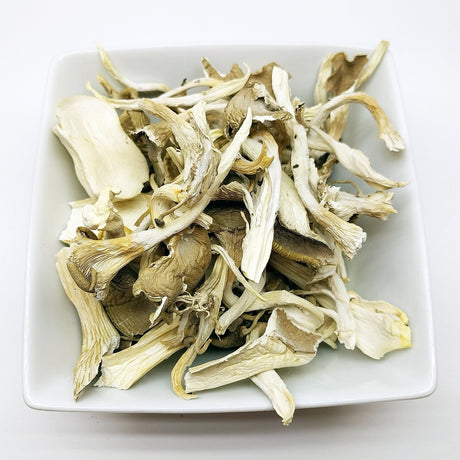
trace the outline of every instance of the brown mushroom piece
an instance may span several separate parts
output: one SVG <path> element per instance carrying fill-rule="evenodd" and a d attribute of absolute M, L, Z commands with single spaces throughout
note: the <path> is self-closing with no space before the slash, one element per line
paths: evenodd
<path fill-rule="evenodd" d="M 138 279 L 133 286 L 133 293 L 137 296 L 143 293 L 152 301 L 161 301 L 169 304 L 175 301 L 178 295 L 195 288 L 205 273 L 211 261 L 211 253 L 210 242 L 207 230 L 198 226 L 191 226 L 171 237 L 167 244 L 169 254 L 158 259 L 140 270 Z"/>
<path fill-rule="evenodd" d="M 269 261 L 269 268 L 271 268 L 282 275 L 301 289 L 307 289 L 317 273 L 313 268 L 302 263 L 296 262 L 272 251 Z"/>
<path fill-rule="evenodd" d="M 230 180 L 227 181 L 220 186 L 216 192 L 213 197 L 213 201 L 243 202 L 244 200 L 245 192 L 250 186 L 250 182 L 248 178 L 245 183 L 241 182 L 240 178 L 232 177 L 232 171 L 229 175 Z"/>
<path fill-rule="evenodd" d="M 327 95 L 331 98 L 342 93 L 354 85 L 359 75 L 368 61 L 367 55 L 357 55 L 351 60 L 349 60 L 347 55 L 343 52 L 333 55 L 331 62 L 331 73 L 326 82 Z"/>
<path fill-rule="evenodd" d="M 276 270 L 302 289 L 307 288 L 312 282 L 316 282 L 329 276 L 336 271 L 337 261 L 332 250 L 323 242 L 312 238 L 306 237 L 284 227 L 277 222 L 274 228 L 274 240 L 272 246 L 272 251 L 269 262 L 269 266 Z"/>
<path fill-rule="evenodd" d="M 304 236 L 286 228 L 275 222 L 274 231 L 274 238 L 272 248 L 274 252 L 294 261 L 303 262 L 317 269 L 321 265 L 334 258 L 333 251 L 324 243 L 318 240 Z"/>
<path fill-rule="evenodd" d="M 214 347 L 219 348 L 225 349 L 232 348 L 237 348 L 241 346 L 245 343 L 245 337 L 242 333 L 240 327 L 234 331 L 227 334 L 223 337 L 213 337 L 211 343 Z"/>
<path fill-rule="evenodd" d="M 206 210 L 207 214 L 212 217 L 213 221 L 210 230 L 214 233 L 220 244 L 224 247 L 235 262 L 239 268 L 242 257 L 242 241 L 246 232 L 246 224 L 244 216 L 247 218 L 247 210 L 243 205 L 236 203 L 231 203 L 228 205 L 222 205 L 212 206 Z"/>
<path fill-rule="evenodd" d="M 135 297 L 133 294 L 133 286 L 137 278 L 137 274 L 129 265 L 122 268 L 118 274 L 111 281 L 106 298 L 102 302 L 106 312 L 112 323 L 120 333 L 123 338 L 130 340 L 145 333 L 151 327 L 150 316 L 155 311 L 155 306 L 144 296 Z"/>
<path fill-rule="evenodd" d="M 237 64 L 233 64 L 230 70 L 226 75 L 222 75 L 204 56 L 201 60 L 204 72 L 208 77 L 223 81 L 230 81 L 236 78 L 241 78 L 244 76 L 244 72 L 241 69 Z"/>
<path fill-rule="evenodd" d="M 233 96 L 228 103 L 224 111 L 224 131 L 230 138 L 233 132 L 238 130 L 246 115 L 249 106 L 252 111 L 254 120 L 266 121 L 285 120 L 291 118 L 291 114 L 280 107 L 277 103 L 274 96 L 272 86 L 272 73 L 275 63 L 270 63 L 262 68 L 262 69 L 251 74 L 244 87 Z"/>

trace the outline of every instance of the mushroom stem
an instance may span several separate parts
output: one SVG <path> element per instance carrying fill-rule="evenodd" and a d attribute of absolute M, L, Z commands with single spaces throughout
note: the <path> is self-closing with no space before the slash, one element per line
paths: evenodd
<path fill-rule="evenodd" d="M 100 386 L 113 387 L 121 389 L 128 389 L 148 372 L 156 366 L 184 347 L 182 343 L 172 345 L 173 340 L 177 334 L 179 322 L 177 318 L 170 324 L 162 323 L 149 331 L 134 345 L 121 351 L 105 357 L 102 359 L 101 376 L 94 386 Z"/>

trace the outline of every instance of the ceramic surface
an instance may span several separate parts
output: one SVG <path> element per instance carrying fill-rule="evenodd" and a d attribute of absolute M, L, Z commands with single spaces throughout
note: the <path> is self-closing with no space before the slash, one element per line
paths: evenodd
<path fill-rule="evenodd" d="M 407 148 L 401 153 L 388 152 L 377 136 L 375 122 L 363 107 L 352 107 L 344 140 L 369 155 L 375 169 L 393 180 L 410 180 L 410 185 L 395 192 L 394 205 L 399 212 L 384 222 L 365 219 L 359 220 L 368 234 L 367 241 L 358 255 L 348 264 L 350 287 L 369 299 L 384 299 L 398 306 L 408 314 L 413 335 L 413 348 L 390 353 L 378 362 L 357 351 L 333 350 L 321 344 L 317 357 L 306 367 L 279 370 L 295 398 L 298 408 L 304 408 L 422 397 L 432 393 L 436 383 L 431 307 L 422 223 L 412 162 L 413 157 L 406 129 L 396 75 L 391 56 L 387 55 L 376 73 L 362 89 L 376 98 L 407 142 Z M 79 354 L 81 337 L 78 316 L 62 290 L 55 268 L 55 255 L 61 247 L 58 238 L 68 219 L 70 210 L 68 202 L 86 197 L 75 176 L 71 159 L 51 131 L 55 118 L 55 107 L 59 100 L 73 94 L 86 94 L 85 85 L 88 80 L 97 86 L 96 73 L 103 71 L 96 52 L 70 54 L 57 59 L 51 69 L 45 104 L 34 191 L 33 212 L 30 231 L 24 340 L 24 399 L 30 407 L 53 410 L 175 413 L 270 410 L 272 405 L 264 395 L 250 380 L 203 393 L 195 400 L 183 401 L 172 392 L 169 373 L 174 363 L 174 358 L 156 368 L 127 391 L 108 388 L 88 388 L 77 403 L 72 399 L 72 371 Z M 200 58 L 205 55 L 221 72 L 226 72 L 233 62 L 247 63 L 253 71 L 274 60 L 292 74 L 291 85 L 293 94 L 311 105 L 314 83 L 320 62 L 328 53 L 343 50 L 336 47 L 211 47 L 160 48 L 112 51 L 110 55 L 120 70 L 133 79 L 165 81 L 171 88 L 180 84 L 184 78 L 191 79 L 201 74 Z M 350 56 L 367 50 L 345 49 Z"/>

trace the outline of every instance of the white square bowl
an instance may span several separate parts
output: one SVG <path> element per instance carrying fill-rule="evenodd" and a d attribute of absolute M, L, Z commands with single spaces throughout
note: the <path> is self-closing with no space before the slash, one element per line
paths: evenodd
<path fill-rule="evenodd" d="M 81 336 L 78 316 L 62 290 L 55 266 L 55 255 L 61 247 L 58 237 L 69 216 L 69 202 L 86 197 L 76 178 L 70 157 L 51 131 L 55 121 L 55 107 L 62 98 L 75 94 L 86 94 L 86 81 L 96 82 L 96 74 L 103 71 L 97 52 L 67 54 L 55 61 L 49 77 L 38 157 L 30 232 L 24 334 L 24 377 L 23 391 L 25 402 L 32 408 L 50 410 L 167 413 L 191 413 L 271 410 L 270 402 L 250 380 L 202 393 L 196 400 L 183 401 L 172 392 L 169 373 L 177 356 L 160 365 L 128 390 L 88 387 L 76 403 L 72 395 L 72 372 L 80 351 Z M 306 366 L 278 371 L 295 397 L 297 408 L 305 408 L 423 397 L 433 393 L 436 383 L 433 328 L 423 230 L 410 148 L 395 70 L 391 57 L 387 53 L 376 73 L 362 89 L 377 99 L 408 144 L 404 152 L 390 153 L 377 137 L 375 122 L 363 107 L 353 107 L 344 137 L 346 142 L 368 154 L 375 169 L 394 180 L 410 180 L 410 185 L 395 192 L 394 206 L 399 211 L 385 222 L 360 219 L 369 237 L 363 248 L 349 265 L 350 286 L 366 298 L 387 300 L 404 310 L 409 316 L 413 337 L 413 348 L 389 353 L 381 361 L 374 361 L 358 351 L 332 350 L 322 344 L 316 358 Z M 311 46 L 197 46 L 110 51 L 110 55 L 120 70 L 133 79 L 164 81 L 171 87 L 180 85 L 184 78 L 191 79 L 201 74 L 200 58 L 205 55 L 219 70 L 227 71 L 233 62 L 249 64 L 252 71 L 274 60 L 292 75 L 291 84 L 293 94 L 311 105 L 314 84 L 320 62 L 330 52 L 346 51 L 350 57 L 360 52 L 370 54 L 371 50 Z M 207 360 L 215 356 L 212 352 L 203 358 Z"/>

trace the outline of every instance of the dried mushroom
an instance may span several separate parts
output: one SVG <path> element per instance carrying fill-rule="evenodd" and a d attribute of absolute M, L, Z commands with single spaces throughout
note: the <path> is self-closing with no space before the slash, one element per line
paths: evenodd
<path fill-rule="evenodd" d="M 115 109 L 108 103 L 90 96 L 72 96 L 60 102 L 57 109 L 58 124 L 53 128 L 55 133 L 71 155 L 74 162 L 76 174 L 80 182 L 90 197 L 96 197 L 107 187 L 119 188 L 118 199 L 129 199 L 139 194 L 148 180 L 148 165 L 143 155 L 122 129 Z"/>
<path fill-rule="evenodd" d="M 105 297 L 108 284 L 120 269 L 149 249 L 186 228 L 194 222 L 209 203 L 223 180 L 229 172 L 242 144 L 248 135 L 252 119 L 249 109 L 247 118 L 229 146 L 222 155 L 215 175 L 211 183 L 206 190 L 201 191 L 200 198 L 193 206 L 182 213 L 180 217 L 175 219 L 165 226 L 158 220 L 159 226 L 123 237 L 106 240 L 94 240 L 86 238 L 76 239 L 71 244 L 71 250 L 70 261 L 75 268 L 74 273 L 78 271 L 80 279 L 86 279 L 91 290 L 101 299 Z"/>
<path fill-rule="evenodd" d="M 380 359 L 388 352 L 398 349 L 411 347 L 411 331 L 408 325 L 408 319 L 406 314 L 398 308 L 385 301 L 369 301 L 364 299 L 354 292 L 350 290 L 349 294 L 351 307 L 356 323 L 356 346 L 364 353 L 374 359 Z"/>
<path fill-rule="evenodd" d="M 326 244 L 315 239 L 306 237 L 275 223 L 274 228 L 274 238 L 272 248 L 274 252 L 294 261 L 303 262 L 316 268 L 333 259 L 334 255 L 330 248 Z"/>
<path fill-rule="evenodd" d="M 133 286 L 137 279 L 138 275 L 137 271 L 129 265 L 120 270 L 110 283 L 107 295 L 102 303 L 112 323 L 120 333 L 123 338 L 128 340 L 132 340 L 141 335 L 151 328 L 150 316 L 155 310 L 155 305 L 148 299 L 144 296 L 134 296 L 133 291 Z"/>
<path fill-rule="evenodd" d="M 344 220 L 348 221 L 353 217 L 360 215 L 365 215 L 382 220 L 386 220 L 389 214 L 393 214 L 397 212 L 391 204 L 392 199 L 394 195 L 392 192 L 386 192 L 378 191 L 369 195 L 354 194 L 341 190 L 337 187 L 328 187 L 327 191 L 324 195 L 324 199 L 329 209 L 336 215 Z"/>
<path fill-rule="evenodd" d="M 95 386 L 104 386 L 113 387 L 121 389 L 128 389 L 144 375 L 156 366 L 182 348 L 182 344 L 171 345 L 169 342 L 176 336 L 178 326 L 177 322 L 170 324 L 162 323 L 156 328 L 151 330 L 142 336 L 138 342 L 130 347 L 106 357 L 102 358 L 101 375 Z"/>
<path fill-rule="evenodd" d="M 113 201 L 113 206 L 112 210 L 120 216 L 123 222 L 125 235 L 131 233 L 139 228 L 141 223 L 139 219 L 148 209 L 149 199 L 148 195 L 141 193 L 135 197 L 125 200 L 117 201 L 115 196 L 115 201 Z M 88 198 L 70 203 L 71 208 L 71 214 L 67 226 L 62 232 L 60 236 L 61 241 L 68 244 L 77 237 L 77 228 L 85 226 L 84 221 L 83 213 L 87 206 L 96 204 L 97 198 Z"/>
<path fill-rule="evenodd" d="M 271 80 L 273 68 L 276 64 L 272 63 L 265 66 L 259 71 L 252 73 L 249 77 L 244 87 L 237 92 L 230 100 L 226 106 L 224 111 L 225 123 L 224 131 L 230 136 L 239 128 L 244 119 L 248 106 L 252 111 L 255 120 L 268 121 L 283 120 L 291 118 L 291 114 L 283 110 L 277 103 L 274 97 Z"/>
<path fill-rule="evenodd" d="M 350 88 L 354 83 L 368 61 L 367 55 L 356 55 L 353 60 L 349 62 L 347 55 L 342 52 L 334 55 L 331 61 L 331 73 L 326 82 L 326 88 L 329 98 L 330 98 L 342 93 Z"/>
<path fill-rule="evenodd" d="M 102 357 L 107 354 L 111 354 L 118 347 L 120 340 L 120 336 L 109 320 L 100 302 L 93 297 L 79 288 L 71 277 L 67 267 L 67 263 L 69 248 L 62 248 L 57 255 L 56 265 L 62 285 L 69 299 L 74 305 L 78 313 L 81 325 L 82 341 L 80 356 L 74 368 L 73 384 L 74 386 L 73 393 L 75 400 L 79 397 L 84 388 L 91 383 L 93 379 L 97 376 Z"/>
<path fill-rule="evenodd" d="M 244 200 L 250 214 L 250 218 L 242 245 L 243 253 L 241 268 L 244 274 L 252 281 L 259 282 L 270 255 L 274 231 L 274 225 L 279 206 L 279 202 L 281 182 L 281 166 L 276 141 L 267 131 L 254 134 L 253 138 L 255 142 L 259 141 L 261 150 L 266 146 L 269 156 L 273 159 L 268 168 L 257 176 L 257 181 L 251 194 L 246 194 Z M 258 157 L 257 146 L 255 150 L 247 148 L 247 152 L 252 151 L 254 157 Z"/>
<path fill-rule="evenodd" d="M 211 246 L 207 231 L 198 225 L 171 236 L 167 243 L 169 254 L 154 261 L 139 271 L 139 275 L 133 286 L 134 295 L 144 294 L 152 301 L 162 301 L 169 304 L 173 303 L 180 294 L 194 289 L 206 271 L 211 261 Z"/>
<path fill-rule="evenodd" d="M 99 51 L 104 66 L 114 83 L 100 73 L 96 78 L 106 95 L 87 85 L 93 96 L 72 96 L 59 103 L 55 132 L 74 160 L 75 172 L 89 197 L 72 203 L 71 218 L 59 239 L 70 246 L 58 252 L 57 265 L 64 289 L 79 314 L 82 331 L 82 350 L 74 371 L 74 398 L 99 375 L 95 385 L 127 389 L 162 362 L 182 350 L 171 371 L 172 390 L 182 399 L 193 399 L 202 391 L 249 378 L 269 399 L 285 425 L 291 423 L 295 409 L 295 396 L 275 369 L 305 365 L 314 358 L 321 343 L 333 348 L 358 349 L 370 358 L 381 359 L 387 352 L 411 346 L 411 333 L 405 312 L 384 301 L 366 300 L 347 288 L 348 278 L 345 259 L 351 260 L 366 241 L 366 233 L 355 218 L 364 214 L 384 221 L 395 212 L 392 189 L 407 184 L 389 179 L 373 169 L 365 153 L 342 142 L 350 103 L 364 105 L 376 120 L 379 136 L 390 150 L 402 150 L 405 143 L 376 100 L 359 89 L 376 70 L 389 44 L 382 41 L 370 57 L 361 55 L 350 58 L 344 53 L 330 54 L 320 66 L 311 107 L 291 93 L 289 72 L 273 62 L 256 71 L 234 64 L 227 73 L 220 73 L 207 58 L 202 59 L 203 76 L 185 80 L 175 88 L 159 82 L 136 83 L 118 70 L 101 47 Z M 375 190 L 364 194 L 352 180 L 333 180 L 335 168 L 343 168 Z M 210 346 L 228 353 L 218 359 L 206 360 Z M 194 363 L 203 354 L 204 364 Z"/>
<path fill-rule="evenodd" d="M 266 371 L 284 367 L 290 367 L 303 365 L 311 361 L 315 356 L 317 347 L 321 339 L 320 335 L 313 333 L 305 333 L 288 320 L 285 314 L 280 310 L 275 309 L 272 314 L 265 333 L 260 338 L 249 341 L 244 345 L 225 357 L 190 368 L 185 377 L 186 391 L 191 393 L 221 386 L 251 377 Z"/>

